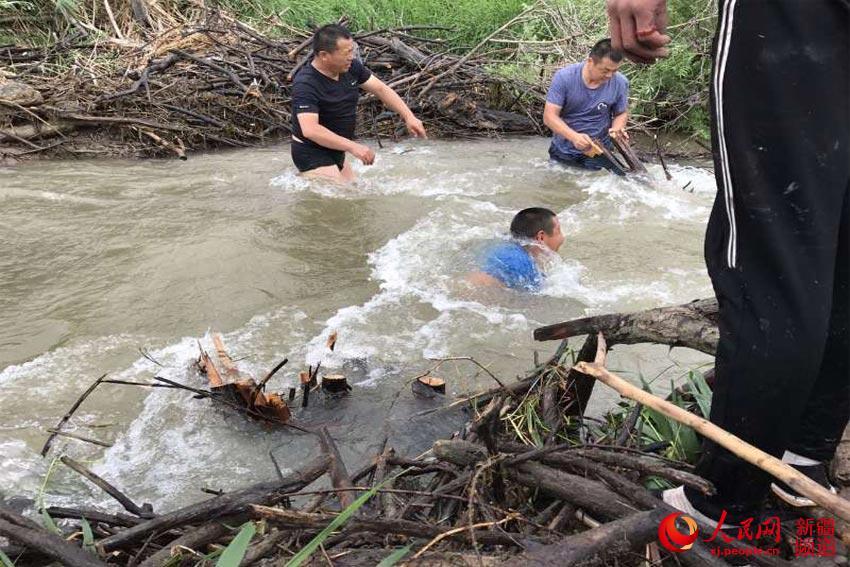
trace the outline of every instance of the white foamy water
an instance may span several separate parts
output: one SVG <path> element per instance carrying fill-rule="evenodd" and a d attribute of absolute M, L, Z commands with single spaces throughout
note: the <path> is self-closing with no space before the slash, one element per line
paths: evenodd
<path fill-rule="evenodd" d="M 507 381 L 529 369 L 534 349 L 544 356 L 558 345 L 532 341 L 535 327 L 589 314 L 652 307 L 704 297 L 712 292 L 702 262 L 702 235 L 714 193 L 713 177 L 707 169 L 673 164 L 669 183 L 656 165 L 649 167 L 660 181 L 653 186 L 600 173 L 567 170 L 547 164 L 545 139 L 521 139 L 479 142 L 407 142 L 385 145 L 374 167 L 357 167 L 362 177 L 354 187 L 334 186 L 300 178 L 289 163 L 287 147 L 195 157 L 186 162 L 50 164 L 3 173 L 12 190 L 0 191 L 6 210 L 0 235 L 0 317 L 16 323 L 0 333 L 0 496 L 35 497 L 51 465 L 38 455 L 46 434 L 85 388 L 103 372 L 117 380 L 149 382 L 155 375 L 200 388 L 205 382 L 193 367 L 199 344 L 211 351 L 211 332 L 218 331 L 241 369 L 259 379 L 285 357 L 290 361 L 269 383 L 270 391 L 286 391 L 309 364 L 347 375 L 355 390 L 342 407 L 295 408 L 299 419 L 329 425 L 354 469 L 391 428 L 399 444 L 417 437 L 407 426 L 406 380 L 431 365 L 430 357 L 472 356 Z M 179 390 L 109 385 L 100 387 L 66 426 L 70 431 L 112 442 L 109 450 L 58 438 L 52 454 L 65 453 L 84 461 L 139 502 L 150 502 L 160 511 L 203 498 L 202 486 L 227 490 L 274 477 L 270 450 L 287 466 L 309 457 L 316 441 L 288 430 L 268 429 Z M 513 213 L 528 206 L 545 206 L 557 212 L 567 241 L 549 266 L 543 289 L 534 295 L 499 289 L 474 289 L 465 281 L 483 247 L 506 236 Z M 67 469 L 57 465 L 47 481 L 46 502 L 68 505 L 84 501 L 113 510 L 116 505 Z M 705 359 L 639 347 L 614 352 L 616 366 L 652 376 L 672 364 L 700 363 Z M 467 362 L 452 362 L 441 368 L 454 395 L 491 385 L 490 379 Z M 324 344 L 331 331 L 340 335 L 333 353 Z"/>

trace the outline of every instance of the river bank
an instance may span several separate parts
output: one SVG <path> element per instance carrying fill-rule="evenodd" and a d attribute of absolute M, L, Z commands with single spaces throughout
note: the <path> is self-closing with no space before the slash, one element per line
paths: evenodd
<path fill-rule="evenodd" d="M 284 34 L 267 35 L 219 10 L 200 10 L 155 32 L 132 19 L 136 40 L 116 27 L 114 36 L 69 34 L 41 47 L 4 46 L 0 70 L 0 159 L 5 165 L 33 159 L 124 158 L 166 157 L 183 159 L 198 152 L 230 147 L 265 147 L 290 137 L 289 90 L 293 74 L 310 59 L 309 31 L 289 26 Z M 542 110 L 549 77 L 560 62 L 520 52 L 521 43 L 510 49 L 500 48 L 499 33 L 546 16 L 545 7 L 533 6 L 503 24 L 478 44 L 458 52 L 432 35 L 446 29 L 428 24 L 360 31 L 355 34 L 364 63 L 405 98 L 434 137 L 496 137 L 510 135 L 547 135 L 542 123 Z M 405 134 L 397 119 L 370 96 L 362 97 L 359 113 L 359 136 L 374 139 L 376 146 Z M 687 142 L 675 149 L 663 141 L 659 150 L 652 142 L 643 145 L 644 155 L 666 152 L 669 157 L 704 154 L 706 146 L 696 135 L 674 136 Z M 652 137 L 665 122 L 638 116 L 634 129 Z M 505 72 L 521 56 L 540 73 Z M 679 113 L 671 126 L 699 101 L 693 99 Z"/>
<path fill-rule="evenodd" d="M 717 341 L 717 302 L 708 299 L 664 311 L 654 310 L 615 320 L 609 315 L 536 330 L 537 338 L 592 332 L 577 351 L 564 339 L 553 356 L 514 382 L 504 382 L 472 358 L 462 359 L 485 371 L 495 386 L 458 400 L 445 395 L 444 364 L 461 359 L 442 359 L 426 371 L 405 381 L 390 406 L 421 409 L 409 416 L 409 426 L 419 432 L 420 449 L 409 443 L 409 434 L 388 431 L 374 452 L 345 459 L 319 412 L 307 418 L 308 396 L 326 413 L 349 411 L 348 399 L 358 393 L 328 393 L 329 376 L 311 381 L 305 373 L 301 401 L 290 394 L 288 403 L 302 407 L 297 419 L 286 416 L 265 425 L 317 438 L 317 447 L 301 460 L 281 451 L 268 452 L 278 479 L 224 491 L 213 481 L 201 490 L 215 497 L 178 508 L 156 509 L 128 498 L 118 480 L 107 481 L 64 453 L 53 457 L 115 498 L 127 512 L 108 512 L 80 502 L 64 507 L 38 505 L 44 528 L 6 505 L 0 506 L 0 533 L 21 545 L 5 545 L 2 557 L 14 556 L 20 564 L 41 564 L 53 558 L 73 567 L 116 565 L 250 565 L 443 565 L 611 565 L 675 564 L 722 567 L 727 556 L 748 555 L 758 566 L 783 567 L 801 556 L 799 522 L 833 517 L 821 512 L 772 509 L 779 524 L 765 536 L 688 540 L 693 546 L 661 537 L 662 522 L 675 511 L 649 490 L 684 484 L 710 495 L 713 486 L 692 473 L 694 431 L 665 416 L 672 409 L 703 416 L 710 402 L 710 378 L 696 371 L 666 402 L 643 392 L 642 404 L 622 404 L 599 419 L 583 415 L 597 376 L 619 379 L 605 370 L 609 349 L 615 345 L 652 340 L 713 352 Z M 190 388 L 213 406 L 237 419 L 243 411 L 215 392 L 219 372 L 229 380 L 245 379 L 216 337 L 216 352 L 199 366 L 212 384 L 211 390 Z M 831 552 L 817 545 L 818 566 L 846 564 L 847 524 L 839 521 L 829 536 Z M 57 434 L 97 386 L 108 386 L 102 377 L 82 394 L 53 431 Z M 833 463 L 839 483 L 848 480 L 846 449 Z M 324 349 L 333 352 L 338 336 L 333 332 Z M 174 387 L 179 383 L 155 377 L 155 384 Z M 71 434 L 70 438 L 98 445 L 100 441 Z M 836 509 L 830 511 L 850 520 L 850 513 Z M 41 451 L 49 454 L 52 435 Z M 716 526 L 699 525 L 701 532 Z"/>

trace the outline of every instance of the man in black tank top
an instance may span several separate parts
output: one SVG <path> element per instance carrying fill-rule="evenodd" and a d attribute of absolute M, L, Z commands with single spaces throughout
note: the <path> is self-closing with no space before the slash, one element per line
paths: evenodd
<path fill-rule="evenodd" d="M 424 127 L 396 92 L 376 77 L 358 60 L 354 58 L 355 46 L 352 36 L 344 27 L 331 24 L 318 29 L 313 38 L 313 59 L 295 75 L 292 93 L 292 158 L 299 171 L 308 175 L 325 177 L 341 181 L 352 181 L 355 175 L 344 153 L 348 152 L 368 166 L 374 162 L 375 152 L 368 146 L 355 142 L 356 112 L 361 88 L 379 98 L 386 106 L 400 115 L 412 135 L 425 138 L 426 134 Z"/>

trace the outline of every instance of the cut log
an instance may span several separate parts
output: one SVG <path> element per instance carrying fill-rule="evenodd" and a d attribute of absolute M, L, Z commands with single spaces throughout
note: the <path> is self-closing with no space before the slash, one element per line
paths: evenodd
<path fill-rule="evenodd" d="M 620 467 L 638 471 L 644 475 L 656 476 L 670 480 L 678 484 L 683 484 L 696 489 L 707 495 L 712 495 L 716 492 L 714 486 L 703 478 L 688 472 L 676 469 L 662 461 L 649 456 L 642 456 L 600 449 L 572 449 L 569 453 L 578 455 L 606 465 L 610 467 Z M 549 457 L 543 457 L 542 462 L 550 464 L 556 464 L 558 455 L 553 454 L 550 462 Z M 509 449 L 507 446 L 503 446 L 503 450 Z"/>
<path fill-rule="evenodd" d="M 459 440 L 439 440 L 435 442 L 432 449 L 436 457 L 440 460 L 464 467 L 472 465 L 487 459 L 487 450 L 480 445 L 467 441 Z"/>
<path fill-rule="evenodd" d="M 601 483 L 584 477 L 563 472 L 537 463 L 527 462 L 515 467 L 507 468 L 508 476 L 521 484 L 530 488 L 538 489 L 554 497 L 562 499 L 583 509 L 596 518 L 604 520 L 612 520 L 628 516 L 636 510 L 625 502 L 621 497 Z"/>
<path fill-rule="evenodd" d="M 444 379 L 430 375 L 428 376 L 423 376 L 416 379 L 411 386 L 413 393 L 427 397 L 432 397 L 436 394 L 446 394 L 446 384 Z"/>
<path fill-rule="evenodd" d="M 213 389 L 223 386 L 224 382 L 216 367 L 207 353 L 202 348 L 200 354 L 197 364 L 201 373 L 206 374 L 210 388 Z"/>
<path fill-rule="evenodd" d="M 333 351 L 335 347 L 337 341 L 338 335 L 337 331 L 330 332 L 330 334 L 326 342 L 326 347 L 331 351 Z"/>
<path fill-rule="evenodd" d="M 392 489 L 394 486 L 394 479 L 388 477 L 392 467 L 388 462 L 395 454 L 394 450 L 390 447 L 385 447 L 384 451 L 380 454 L 376 461 L 374 480 L 374 485 L 380 485 L 384 482 L 384 488 Z M 381 492 L 378 496 L 379 517 L 390 519 L 397 515 L 397 509 L 393 495 L 387 492 Z"/>
<path fill-rule="evenodd" d="M 275 530 L 251 546 L 247 551 L 240 565 L 241 567 L 245 567 L 253 564 L 270 554 L 281 544 L 287 539 L 292 537 L 292 533 L 287 530 Z"/>
<path fill-rule="evenodd" d="M 147 518 L 153 517 L 153 513 L 150 504 L 144 504 L 141 508 L 137 505 L 128 497 L 115 487 L 96 474 L 66 455 L 63 455 L 60 460 L 64 464 L 87 479 L 110 495 L 124 507 L 130 513 L 140 517 Z"/>
<path fill-rule="evenodd" d="M 303 371 L 299 373 L 299 379 L 301 384 L 302 390 L 302 408 L 308 407 L 310 390 L 311 384 L 311 377 L 309 372 Z"/>
<path fill-rule="evenodd" d="M 562 404 L 561 408 L 565 417 L 583 416 L 596 382 L 593 378 L 582 373 L 574 368 L 568 371 L 566 379 L 566 398 Z M 590 361 L 595 360 L 599 349 L 598 335 L 591 333 L 585 341 L 577 356 L 577 361 Z"/>
<path fill-rule="evenodd" d="M 341 374 L 324 375 L 321 384 L 322 390 L 330 394 L 344 394 L 348 392 L 353 388 L 349 385 L 345 376 Z"/>
<path fill-rule="evenodd" d="M 593 150 L 595 150 L 594 155 L 598 155 L 600 154 L 608 160 L 613 167 L 615 171 L 622 175 L 626 175 L 629 171 L 624 166 L 610 150 L 599 140 L 594 138 L 593 141 Z"/>
<path fill-rule="evenodd" d="M 370 42 L 390 49 L 404 61 L 414 67 L 419 67 L 425 62 L 428 57 L 419 50 L 406 44 L 397 37 L 393 37 L 388 39 L 377 36 L 373 36 L 369 38 Z"/>
<path fill-rule="evenodd" d="M 206 546 L 219 540 L 232 531 L 232 526 L 237 526 L 245 522 L 248 518 L 247 513 L 241 515 L 231 516 L 212 521 L 194 528 L 171 542 L 139 564 L 138 567 L 160 567 L 167 564 L 169 559 L 182 548 L 187 549 L 202 549 Z"/>
<path fill-rule="evenodd" d="M 643 174 L 649 175 L 648 171 L 644 165 L 634 152 L 627 140 L 621 140 L 613 136 L 611 139 L 616 148 L 617 148 L 633 172 Z"/>
<path fill-rule="evenodd" d="M 224 371 L 224 375 L 232 379 L 238 378 L 240 374 L 233 361 L 226 351 L 221 335 L 218 333 L 213 333 L 213 341 L 218 358 Z"/>
<path fill-rule="evenodd" d="M 48 507 L 47 512 L 52 518 L 56 519 L 60 518 L 75 519 L 85 518 L 87 521 L 105 524 L 113 526 L 130 527 L 137 525 L 145 521 L 144 519 L 124 514 L 108 514 L 97 510 L 57 507 Z"/>
<path fill-rule="evenodd" d="M 213 342 L 216 349 L 217 357 L 227 379 L 234 381 L 225 382 L 211 357 L 202 348 L 198 362 L 198 366 L 201 372 L 207 375 L 212 394 L 222 397 L 235 406 L 245 408 L 249 416 L 262 418 L 266 418 L 272 422 L 287 423 L 291 417 L 291 412 L 286 402 L 280 394 L 267 394 L 263 392 L 265 384 L 278 369 L 286 363 L 286 359 L 275 367 L 258 385 L 253 378 L 241 375 L 235 364 L 227 353 L 220 335 L 214 333 Z"/>

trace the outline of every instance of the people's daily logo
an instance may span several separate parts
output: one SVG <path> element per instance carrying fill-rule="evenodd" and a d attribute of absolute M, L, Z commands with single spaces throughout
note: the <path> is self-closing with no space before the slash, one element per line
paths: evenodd
<path fill-rule="evenodd" d="M 698 528 L 695 520 L 689 516 L 676 512 L 667 516 L 659 523 L 658 534 L 659 541 L 664 548 L 673 553 L 678 553 L 690 549 L 698 537 Z M 676 521 L 680 516 L 686 527 L 687 533 L 682 533 L 679 529 Z"/>

